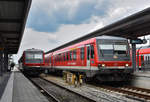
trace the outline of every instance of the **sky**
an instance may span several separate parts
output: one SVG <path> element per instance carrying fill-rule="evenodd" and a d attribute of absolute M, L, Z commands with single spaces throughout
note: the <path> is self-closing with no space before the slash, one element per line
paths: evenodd
<path fill-rule="evenodd" d="M 32 2 L 25 29 L 22 40 L 21 45 L 19 49 L 18 54 L 14 55 L 14 61 L 17 62 L 20 57 L 21 56 L 23 51 L 30 48 L 35 48 L 44 50 L 45 52 L 57 47 L 68 42 L 85 35 L 88 33 L 117 21 L 144 9 L 150 6 L 150 0 L 32 0 Z"/>

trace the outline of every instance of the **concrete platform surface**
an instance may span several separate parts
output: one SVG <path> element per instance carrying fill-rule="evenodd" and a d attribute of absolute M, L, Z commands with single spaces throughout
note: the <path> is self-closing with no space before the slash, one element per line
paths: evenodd
<path fill-rule="evenodd" d="M 11 74 L 11 72 L 6 72 L 5 74 L 4 72 L 2 76 L 0 76 L 0 101 L 3 94 L 9 79 Z"/>
<path fill-rule="evenodd" d="M 140 77 L 146 77 L 150 78 L 150 71 L 137 71 L 136 73 L 135 71 L 133 75 Z"/>
<path fill-rule="evenodd" d="M 49 102 L 46 97 L 42 94 L 40 92 L 25 76 L 19 71 L 13 71 L 11 75 L 5 90 L 3 95 L 0 101 L 1 102 Z"/>

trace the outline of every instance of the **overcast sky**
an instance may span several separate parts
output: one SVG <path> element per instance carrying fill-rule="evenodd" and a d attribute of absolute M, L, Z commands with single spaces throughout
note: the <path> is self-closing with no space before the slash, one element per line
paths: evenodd
<path fill-rule="evenodd" d="M 29 14 L 26 26 L 21 44 L 18 54 L 14 56 L 16 62 L 21 55 L 23 51 L 23 50 L 31 48 L 43 49 L 41 50 L 47 51 L 59 46 L 67 42 L 71 41 L 88 33 L 94 30 L 105 26 L 125 17 L 142 10 L 150 6 L 150 0 L 32 0 L 31 8 Z"/>

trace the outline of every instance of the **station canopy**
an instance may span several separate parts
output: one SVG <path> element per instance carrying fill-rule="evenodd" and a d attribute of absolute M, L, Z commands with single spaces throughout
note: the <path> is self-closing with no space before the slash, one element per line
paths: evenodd
<path fill-rule="evenodd" d="M 68 46 L 74 44 L 88 39 L 94 37 L 103 35 L 107 35 L 114 36 L 123 37 L 129 39 L 136 39 L 137 37 L 144 36 L 150 34 L 150 8 L 146 8 L 148 9 L 145 9 L 141 11 L 127 17 L 114 23 L 102 28 L 88 34 L 84 36 L 67 43 L 63 45 L 53 49 L 45 53 L 47 53 L 52 52 Z"/>
<path fill-rule="evenodd" d="M 5 51 L 9 54 L 16 54 L 18 51 L 20 45 L 24 30 L 26 22 L 26 21 L 30 7 L 31 3 L 31 0 L 0 0 L 0 50 L 4 50 Z"/>

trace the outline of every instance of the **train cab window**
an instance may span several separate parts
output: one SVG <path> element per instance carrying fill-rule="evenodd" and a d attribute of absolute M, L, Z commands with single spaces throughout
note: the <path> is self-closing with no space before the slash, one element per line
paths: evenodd
<path fill-rule="evenodd" d="M 76 60 L 76 55 L 77 57 L 76 53 L 77 53 L 75 49 L 73 52 L 73 60 Z"/>
<path fill-rule="evenodd" d="M 72 60 L 72 51 L 70 51 L 70 60 Z"/>
<path fill-rule="evenodd" d="M 94 56 L 94 47 L 95 46 L 91 45 L 91 57 L 93 60 Z"/>
<path fill-rule="evenodd" d="M 82 48 L 80 48 L 80 57 L 82 61 L 84 58 L 84 47 Z"/>

